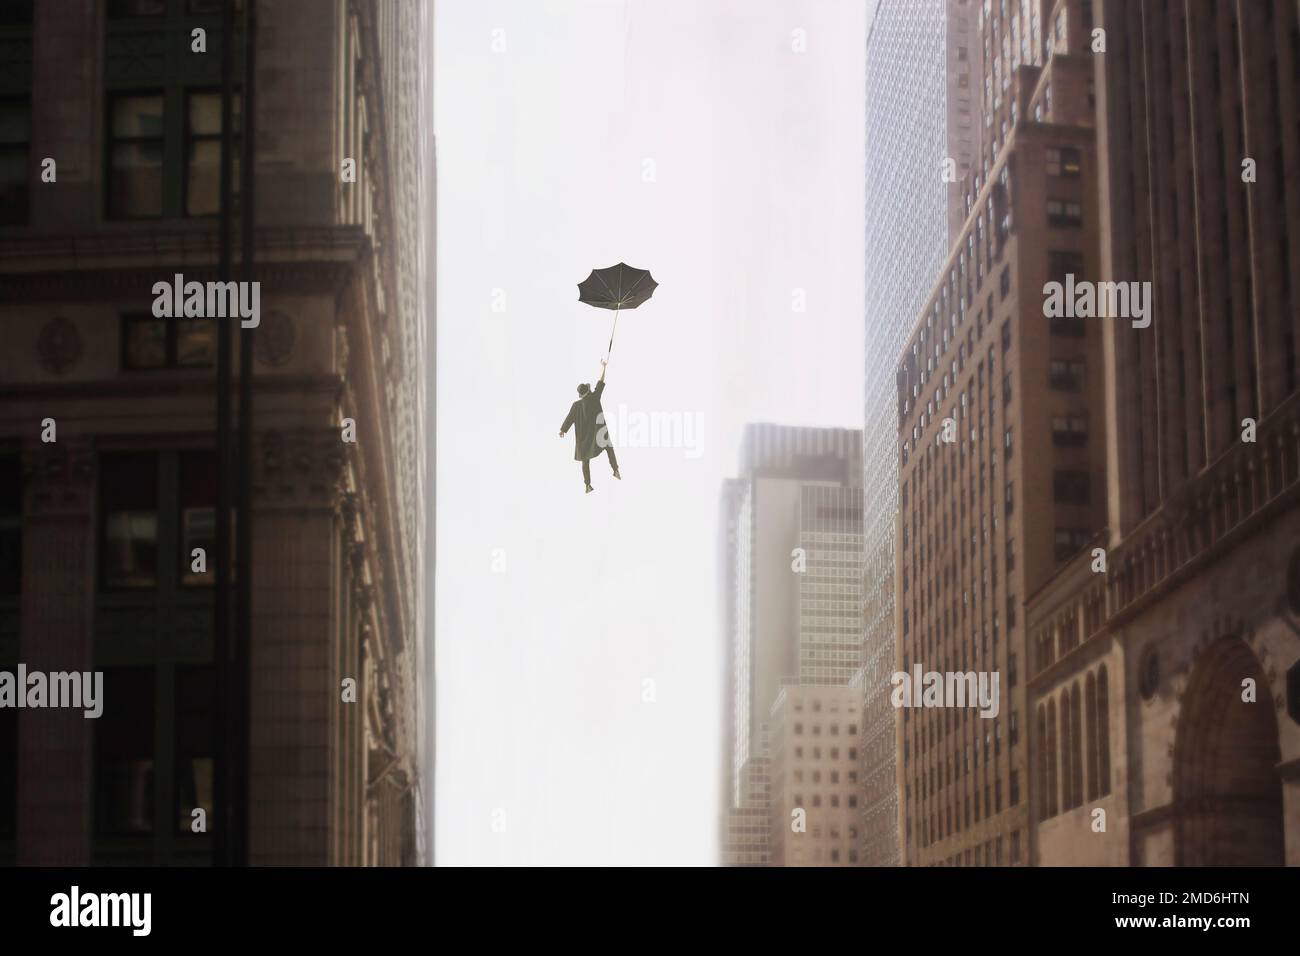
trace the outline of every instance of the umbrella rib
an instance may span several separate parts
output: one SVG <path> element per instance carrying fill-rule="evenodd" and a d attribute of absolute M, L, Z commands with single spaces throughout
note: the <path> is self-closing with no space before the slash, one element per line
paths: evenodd
<path fill-rule="evenodd" d="M 593 270 L 593 274 L 601 283 L 607 293 L 616 299 L 617 299 L 613 292 L 609 289 L 608 285 L 597 270 Z"/>
<path fill-rule="evenodd" d="M 630 299 L 636 288 L 640 283 L 649 273 L 647 272 L 642 272 L 642 274 L 628 291 L 628 298 Z"/>

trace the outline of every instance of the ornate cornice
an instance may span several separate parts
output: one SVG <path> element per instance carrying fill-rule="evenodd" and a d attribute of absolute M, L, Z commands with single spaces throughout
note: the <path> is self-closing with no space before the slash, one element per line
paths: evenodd
<path fill-rule="evenodd" d="M 344 479 L 349 446 L 342 442 L 338 429 L 328 427 L 315 429 L 274 430 L 261 433 L 252 463 L 253 496 L 255 507 L 288 507 L 337 509 L 346 490 Z"/>
<path fill-rule="evenodd" d="M 98 233 L 63 236 L 25 236 L 20 239 L 0 238 L 0 300 L 23 302 L 92 300 L 113 298 L 138 300 L 144 310 L 152 304 L 152 284 L 179 271 L 194 281 L 216 280 L 219 251 L 215 226 L 200 230 L 179 228 L 106 230 Z M 325 291 L 337 295 L 370 246 L 359 226 L 259 229 L 256 277 L 272 295 Z"/>

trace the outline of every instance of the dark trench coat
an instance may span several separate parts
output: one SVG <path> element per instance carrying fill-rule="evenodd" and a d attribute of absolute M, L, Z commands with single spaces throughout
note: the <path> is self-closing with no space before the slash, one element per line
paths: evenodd
<path fill-rule="evenodd" d="M 574 460 L 579 461 L 589 460 L 603 453 L 610 442 L 600 398 L 605 382 L 599 381 L 594 389 L 573 403 L 569 412 L 560 429 L 561 433 L 566 433 L 571 426 L 576 426 L 575 435 L 575 451 Z"/>

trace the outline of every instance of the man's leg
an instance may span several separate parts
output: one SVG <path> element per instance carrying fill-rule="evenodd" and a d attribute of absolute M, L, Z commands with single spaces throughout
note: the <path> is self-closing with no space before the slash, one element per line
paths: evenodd
<path fill-rule="evenodd" d="M 591 480 L 589 460 L 584 459 L 581 463 L 584 483 L 587 488 L 591 488 Z"/>
<path fill-rule="evenodd" d="M 606 450 L 613 474 L 615 478 L 621 478 L 618 464 L 612 444 L 606 446 Z"/>

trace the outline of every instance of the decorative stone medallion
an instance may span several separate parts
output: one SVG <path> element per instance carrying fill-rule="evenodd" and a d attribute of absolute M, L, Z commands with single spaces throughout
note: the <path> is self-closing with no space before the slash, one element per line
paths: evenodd
<path fill-rule="evenodd" d="M 283 312 L 273 311 L 262 319 L 255 336 L 255 348 L 258 360 L 264 365 L 276 367 L 286 364 L 293 353 L 296 337 L 294 324 L 290 316 Z"/>

